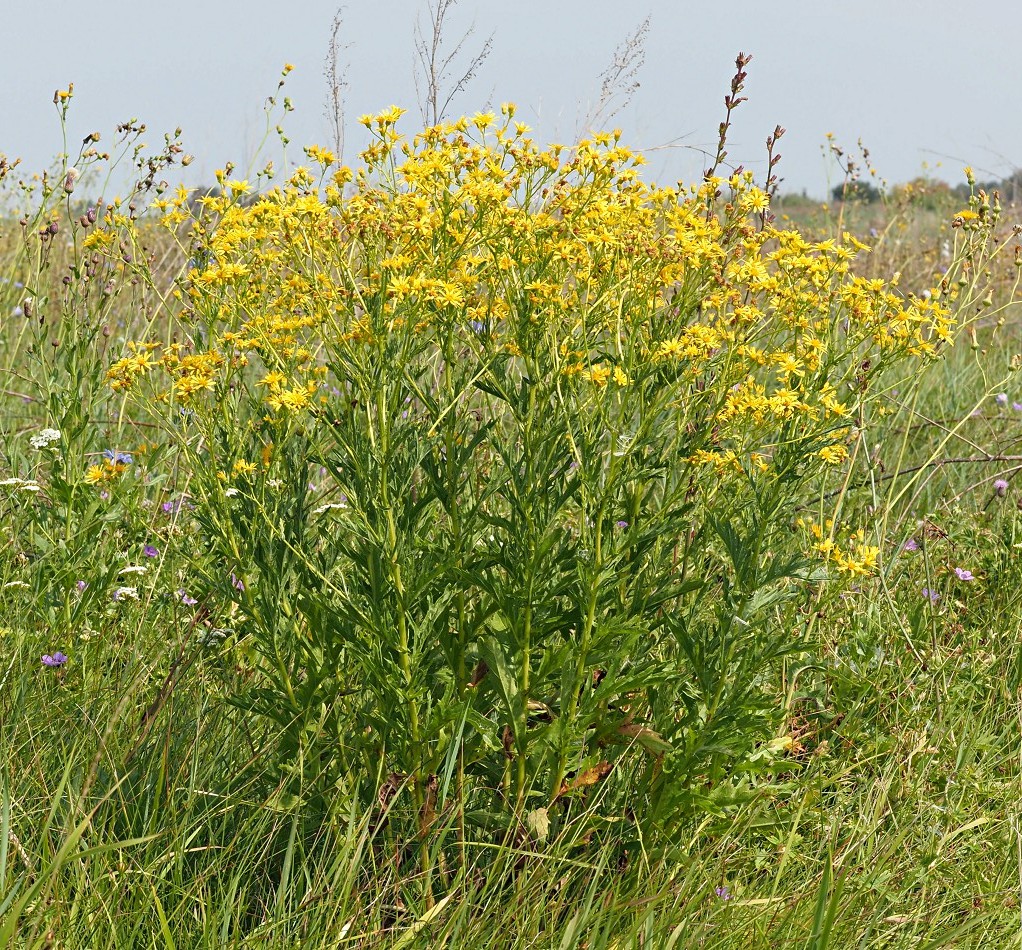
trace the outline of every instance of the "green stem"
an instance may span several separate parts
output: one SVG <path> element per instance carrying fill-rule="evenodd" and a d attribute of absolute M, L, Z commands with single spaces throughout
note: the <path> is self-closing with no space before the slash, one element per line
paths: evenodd
<path fill-rule="evenodd" d="M 398 553 L 397 527 L 389 492 L 388 472 L 389 458 L 389 426 L 385 384 L 377 390 L 376 406 L 379 430 L 380 486 L 380 501 L 386 514 L 387 540 L 386 558 L 396 598 L 396 619 L 398 635 L 398 657 L 405 688 L 405 700 L 408 707 L 410 736 L 412 745 L 412 770 L 410 778 L 411 790 L 419 830 L 421 867 L 424 885 L 424 900 L 427 908 L 434 906 L 430 883 L 431 869 L 430 852 L 426 842 L 428 827 L 421 779 L 423 749 L 418 706 L 415 694 L 407 614 L 406 593 Z"/>
<path fill-rule="evenodd" d="M 516 811 L 521 813 L 524 803 L 527 783 L 528 707 L 531 684 L 531 663 L 533 603 L 536 563 L 536 546 L 530 508 L 522 513 L 527 520 L 530 537 L 528 556 L 528 572 L 525 588 L 525 601 L 523 614 L 520 692 L 520 706 L 517 741 L 517 768 Z M 525 482 L 527 494 L 531 495 L 533 487 L 534 469 L 531 436 L 536 410 L 536 395 L 534 384 L 529 391 L 529 400 L 523 435 L 523 453 L 525 461 Z M 530 371 L 530 378 L 537 379 L 536 373 Z"/>

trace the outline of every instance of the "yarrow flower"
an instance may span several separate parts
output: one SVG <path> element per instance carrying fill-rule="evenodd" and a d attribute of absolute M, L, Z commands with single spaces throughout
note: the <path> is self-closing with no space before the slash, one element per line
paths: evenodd
<path fill-rule="evenodd" d="M 127 599 L 132 600 L 138 600 L 139 596 L 137 587 L 125 586 L 116 588 L 113 594 L 113 600 L 119 602 Z"/>
<path fill-rule="evenodd" d="M 958 579 L 964 581 L 971 581 L 975 579 L 973 573 L 966 569 L 955 567 L 954 572 Z"/>
<path fill-rule="evenodd" d="M 38 433 L 30 437 L 30 443 L 33 448 L 42 450 L 49 447 L 53 444 L 59 442 L 61 438 L 61 434 L 59 430 L 54 428 L 45 428 Z"/>
<path fill-rule="evenodd" d="M 49 667 L 59 667 L 63 665 L 68 661 L 68 657 L 60 651 L 58 651 L 53 654 L 44 654 L 41 659 L 42 665 Z"/>

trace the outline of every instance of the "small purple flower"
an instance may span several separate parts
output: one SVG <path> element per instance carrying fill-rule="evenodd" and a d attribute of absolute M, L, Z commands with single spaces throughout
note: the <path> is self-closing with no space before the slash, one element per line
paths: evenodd
<path fill-rule="evenodd" d="M 143 549 L 143 556 L 150 558 L 155 558 L 159 556 L 159 550 L 155 546 L 151 545 L 146 545 Z"/>
<path fill-rule="evenodd" d="M 46 654 L 42 656 L 41 661 L 44 666 L 51 667 L 59 667 L 63 665 L 68 661 L 68 657 L 59 650 L 52 655 Z"/>
<path fill-rule="evenodd" d="M 245 591 L 245 586 L 242 580 L 236 576 L 236 575 L 233 571 L 230 576 L 232 585 L 235 589 L 242 592 Z"/>
<path fill-rule="evenodd" d="M 86 589 L 88 585 L 86 581 L 81 579 L 76 582 L 76 590 L 80 593 Z"/>
<path fill-rule="evenodd" d="M 1000 497 L 1005 497 L 1008 487 L 1008 482 L 1003 479 L 998 479 L 993 482 L 993 487 L 996 493 Z"/>
<path fill-rule="evenodd" d="M 110 496 L 108 491 L 105 490 L 100 493 L 100 499 L 106 501 L 104 500 L 108 500 Z"/>
<path fill-rule="evenodd" d="M 627 529 L 629 526 L 629 521 L 620 520 L 615 523 L 616 527 L 620 529 Z"/>
<path fill-rule="evenodd" d="M 954 572 L 958 579 L 962 581 L 971 581 L 975 579 L 973 573 L 966 569 L 955 567 Z"/>
<path fill-rule="evenodd" d="M 176 512 L 180 505 L 180 501 L 165 501 L 161 506 L 163 513 L 172 514 Z"/>
<path fill-rule="evenodd" d="M 191 597 L 186 593 L 184 589 L 179 589 L 176 593 L 176 595 L 182 604 L 186 606 L 194 606 L 198 603 L 197 599 Z"/>
<path fill-rule="evenodd" d="M 921 592 L 923 597 L 928 599 L 931 604 L 935 604 L 941 599 L 941 595 L 936 591 L 924 587 Z"/>
<path fill-rule="evenodd" d="M 471 320 L 470 325 L 471 329 L 477 334 L 481 334 L 485 333 L 487 328 L 485 323 L 477 320 Z"/>
<path fill-rule="evenodd" d="M 1022 411 L 1022 402 L 1012 402 L 1012 409 L 1015 411 Z"/>
<path fill-rule="evenodd" d="M 118 451 L 116 450 L 108 449 L 103 452 L 104 458 L 115 465 L 129 465 L 133 464 L 133 458 L 131 454 Z"/>
<path fill-rule="evenodd" d="M 1000 406 L 1005 406 L 1008 404 L 1009 398 L 1006 393 L 998 393 L 995 397 L 995 402 Z"/>
<path fill-rule="evenodd" d="M 903 546 L 903 551 L 915 551 L 919 550 L 919 544 L 915 538 L 910 538 Z"/>
<path fill-rule="evenodd" d="M 733 899 L 733 896 L 730 892 L 727 886 L 719 886 L 715 888 L 715 893 L 717 897 L 724 901 L 728 901 Z"/>

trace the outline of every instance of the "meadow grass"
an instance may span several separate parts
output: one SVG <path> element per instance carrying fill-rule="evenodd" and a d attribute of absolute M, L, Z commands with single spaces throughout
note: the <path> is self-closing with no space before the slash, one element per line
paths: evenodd
<path fill-rule="evenodd" d="M 930 289 L 958 313 L 957 344 L 927 349 L 928 331 L 901 347 L 885 335 L 900 307 L 884 305 L 862 337 L 835 296 L 814 304 L 830 360 L 823 371 L 768 378 L 738 345 L 810 359 L 778 306 L 742 337 L 720 336 L 680 357 L 682 334 L 730 325 L 735 305 L 680 269 L 663 282 L 657 227 L 641 208 L 682 206 L 688 270 L 732 279 L 752 301 L 768 292 L 725 265 L 784 245 L 758 218 L 761 194 L 748 179 L 721 180 L 687 198 L 639 191 L 615 139 L 593 142 L 581 167 L 536 155 L 512 129 L 496 152 L 474 153 L 470 122 L 433 134 L 398 188 L 396 114 L 373 121 L 366 176 L 350 186 L 325 149 L 309 150 L 310 174 L 265 208 L 228 169 L 203 213 L 159 185 L 177 145 L 141 170 L 139 195 L 108 206 L 75 198 L 96 186 L 87 155 L 13 200 L 0 237 L 3 379 L 0 496 L 7 545 L 0 554 L 0 945 L 16 947 L 1012 947 L 1021 940 L 1020 715 L 1022 392 L 1011 229 L 982 194 L 934 227 L 893 206 L 874 251 L 843 270 L 824 244 L 830 283 L 903 273 L 905 310 Z M 764 418 L 755 401 L 737 423 L 727 400 L 755 372 L 772 395 L 786 379 L 804 400 L 840 398 L 855 425 L 806 411 L 802 427 Z M 509 189 L 469 180 L 482 224 L 436 227 L 425 244 L 379 233 L 420 224 L 406 195 L 445 207 L 470 159 Z M 595 226 L 611 263 L 585 276 L 573 240 Z M 820 245 L 849 226 L 833 218 L 801 226 Z M 411 274 L 439 281 L 398 295 L 374 292 Z M 562 202 L 556 216 L 532 218 L 545 186 Z M 533 285 L 519 298 L 487 266 Z M 812 267 L 803 261 L 786 271 L 795 286 Z M 460 271 L 465 248 L 486 248 Z"/>

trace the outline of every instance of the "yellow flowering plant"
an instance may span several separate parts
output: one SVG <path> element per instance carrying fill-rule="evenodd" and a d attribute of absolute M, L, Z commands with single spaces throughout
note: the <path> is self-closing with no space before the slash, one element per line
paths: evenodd
<path fill-rule="evenodd" d="M 373 138 L 353 171 L 318 146 L 284 185 L 242 199 L 249 185 L 228 178 L 193 221 L 183 194 L 158 209 L 193 261 L 178 290 L 184 309 L 177 334 L 131 344 L 109 370 L 109 385 L 124 394 L 148 389 L 194 456 L 192 489 L 211 550 L 229 564 L 236 600 L 256 653 L 260 685 L 238 700 L 278 724 L 282 767 L 302 789 L 354 788 L 367 803 L 407 785 L 411 827 L 423 842 L 436 826 L 455 827 L 463 845 L 471 823 L 512 836 L 540 818 L 564 822 L 595 784 L 618 790 L 617 807 L 665 825 L 769 762 L 758 745 L 774 728 L 767 674 L 797 643 L 778 614 L 829 576 L 859 577 L 876 570 L 879 550 L 853 531 L 851 543 L 795 527 L 797 511 L 846 474 L 882 394 L 877 383 L 936 359 L 955 331 L 953 283 L 916 298 L 853 268 L 867 248 L 852 237 L 816 242 L 770 223 L 768 194 L 745 172 L 678 189 L 650 185 L 639 176 L 642 160 L 613 133 L 541 150 L 509 107 L 426 129 L 410 140 L 398 133 L 399 108 L 363 119 Z"/>

